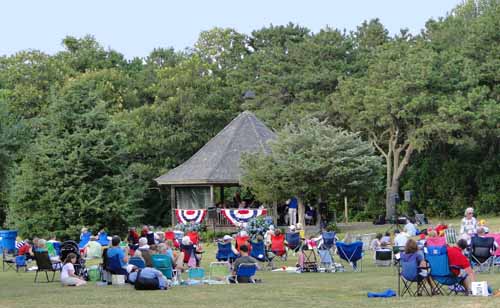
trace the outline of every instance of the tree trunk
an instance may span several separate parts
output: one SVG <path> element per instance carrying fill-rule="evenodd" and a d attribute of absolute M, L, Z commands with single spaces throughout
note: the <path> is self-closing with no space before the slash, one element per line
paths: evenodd
<path fill-rule="evenodd" d="M 396 213 L 396 206 L 391 197 L 394 194 L 399 193 L 399 181 L 409 163 L 410 157 L 414 149 L 409 140 L 405 140 L 402 144 L 398 144 L 399 140 L 398 135 L 398 129 L 389 129 L 381 135 L 389 134 L 387 146 L 387 153 L 377 142 L 377 138 L 373 133 L 372 138 L 373 144 L 386 160 L 386 196 L 385 200 L 386 204 L 386 219 L 392 219 Z M 401 158 L 401 153 L 405 152 L 402 160 Z"/>
<path fill-rule="evenodd" d="M 298 211 L 297 209 L 298 215 L 298 223 L 300 223 L 303 227 L 304 229 L 305 225 L 305 207 L 303 201 L 303 200 L 300 196 L 298 199 Z"/>

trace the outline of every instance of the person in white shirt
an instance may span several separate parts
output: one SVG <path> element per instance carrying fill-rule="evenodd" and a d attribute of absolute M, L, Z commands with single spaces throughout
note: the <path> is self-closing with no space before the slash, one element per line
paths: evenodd
<path fill-rule="evenodd" d="M 465 216 L 462 220 L 461 224 L 460 233 L 462 237 L 470 239 L 472 235 L 476 234 L 477 230 L 477 221 L 475 217 L 473 217 L 474 212 L 473 208 L 470 207 L 465 210 Z"/>
<path fill-rule="evenodd" d="M 416 236 L 416 234 L 417 230 L 415 226 L 412 222 L 408 220 L 407 224 L 405 225 L 404 229 L 410 238 L 411 237 Z"/>
<path fill-rule="evenodd" d="M 406 233 L 404 232 L 400 232 L 400 231 L 396 229 L 394 232 L 395 237 L 394 240 L 394 246 L 399 247 L 405 247 L 408 237 Z"/>
<path fill-rule="evenodd" d="M 77 261 L 77 257 L 75 253 L 70 253 L 66 258 L 63 266 L 61 272 L 61 282 L 63 286 L 78 286 L 85 285 L 86 281 L 82 279 L 78 276 L 75 273 L 74 265 L 73 264 Z"/>

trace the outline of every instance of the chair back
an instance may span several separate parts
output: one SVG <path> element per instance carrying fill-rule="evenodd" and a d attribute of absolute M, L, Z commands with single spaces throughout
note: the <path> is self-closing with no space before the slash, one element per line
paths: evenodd
<path fill-rule="evenodd" d="M 285 239 L 283 234 L 279 234 L 281 235 L 272 235 L 271 238 L 271 251 L 276 254 L 280 256 L 284 254 L 286 252 L 284 242 Z"/>
<path fill-rule="evenodd" d="M 196 245 L 198 244 L 200 239 L 199 240 L 199 236 L 198 232 L 194 231 L 189 231 L 191 232 L 187 232 L 187 235 L 190 239 L 193 244 Z"/>
<path fill-rule="evenodd" d="M 107 233 L 105 232 L 100 232 L 97 240 L 101 246 L 109 246 L 109 242 Z"/>
<path fill-rule="evenodd" d="M 173 275 L 173 269 L 172 258 L 169 256 L 165 254 L 154 254 L 150 257 L 152 258 L 153 267 L 157 269 L 162 272 L 165 277 L 169 279 L 172 279 Z"/>
<path fill-rule="evenodd" d="M 36 251 L 34 252 L 35 256 L 35 260 L 37 265 L 38 270 L 53 270 L 52 262 L 51 262 L 48 251 Z"/>
<path fill-rule="evenodd" d="M 176 240 L 175 233 L 172 231 L 166 231 L 165 234 L 165 240 L 170 240 L 174 241 Z"/>
<path fill-rule="evenodd" d="M 254 276 L 257 270 L 257 265 L 254 263 L 243 263 L 238 266 L 236 273 L 237 278 L 238 277 L 250 277 Z"/>
<path fill-rule="evenodd" d="M 118 273 L 122 271 L 121 263 L 120 262 L 119 255 L 115 255 L 111 257 L 106 257 L 106 261 L 105 268 L 110 272 L 116 272 Z"/>
<path fill-rule="evenodd" d="M 457 241 L 457 237 L 456 230 L 453 228 L 448 228 L 444 230 L 444 234 L 446 241 L 446 242 L 448 245 L 452 245 L 456 243 Z"/>
<path fill-rule="evenodd" d="M 347 243 L 342 242 L 338 241 L 336 243 L 338 255 L 343 259 L 349 262 L 354 262 L 361 259 L 362 258 L 362 254 L 363 242 L 359 241 L 347 244 Z"/>
<path fill-rule="evenodd" d="M 446 246 L 428 246 L 426 250 L 427 250 L 425 257 L 430 266 L 431 270 L 431 277 L 447 277 L 453 274 L 450 270 L 448 260 L 447 250 Z"/>
<path fill-rule="evenodd" d="M 152 232 L 151 232 L 147 234 L 146 235 L 148 245 L 154 245 L 155 243 L 154 233 Z"/>
<path fill-rule="evenodd" d="M 300 233 L 298 232 L 287 232 L 285 235 L 285 239 L 287 243 L 287 245 L 290 249 L 294 249 L 298 247 L 300 244 Z"/>
<path fill-rule="evenodd" d="M 259 261 L 264 262 L 266 259 L 266 255 L 264 242 L 263 241 L 259 241 L 257 242 L 251 242 L 251 245 L 252 247 L 250 255 Z"/>
<path fill-rule="evenodd" d="M 336 233 L 332 231 L 328 231 L 330 232 L 323 232 L 322 235 L 322 249 L 330 249 L 334 247 L 335 245 L 335 241 Z"/>
<path fill-rule="evenodd" d="M 225 243 L 217 242 L 218 249 L 216 253 L 216 259 L 219 261 L 228 261 L 235 258 L 236 257 L 233 252 L 232 249 L 231 242 Z"/>
<path fill-rule="evenodd" d="M 392 251 L 388 249 L 382 249 L 380 250 L 375 250 L 375 260 L 384 261 L 392 260 Z"/>
<path fill-rule="evenodd" d="M 486 234 L 485 237 L 490 237 L 494 238 L 495 242 L 497 242 L 497 244 L 500 244 L 500 234 L 488 233 L 490 234 Z M 496 249 L 494 253 L 494 255 L 498 257 L 499 255 L 500 257 L 500 249 Z"/>
<path fill-rule="evenodd" d="M 483 262 L 490 258 L 492 255 L 491 251 L 492 252 L 495 248 L 494 243 L 495 239 L 492 237 L 482 237 L 476 236 L 471 238 L 471 253 L 478 261 Z"/>
<path fill-rule="evenodd" d="M 418 269 L 419 264 L 417 264 L 417 253 L 408 254 L 402 253 L 400 260 L 401 272 L 401 274 L 406 280 L 411 281 L 417 281 Z"/>
<path fill-rule="evenodd" d="M 193 280 L 201 280 L 205 278 L 205 271 L 203 268 L 197 267 L 193 267 L 188 270 L 188 279 Z"/>
<path fill-rule="evenodd" d="M 143 259 L 139 257 L 131 257 L 128 263 L 131 265 L 133 265 L 140 269 L 142 269 L 146 267 L 145 263 Z"/>
<path fill-rule="evenodd" d="M 442 246 L 446 245 L 446 238 L 442 237 L 428 237 L 426 240 L 426 246 Z"/>
<path fill-rule="evenodd" d="M 91 233 L 87 231 L 81 235 L 80 241 L 78 245 L 79 248 L 82 249 L 89 243 L 91 237 Z"/>

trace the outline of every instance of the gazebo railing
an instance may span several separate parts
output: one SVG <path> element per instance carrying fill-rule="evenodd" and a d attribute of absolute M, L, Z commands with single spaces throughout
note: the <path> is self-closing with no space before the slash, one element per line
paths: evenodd
<path fill-rule="evenodd" d="M 215 226 L 218 227 L 229 227 L 233 226 L 224 216 L 218 208 L 217 211 L 215 219 Z M 213 225 L 214 223 L 214 219 L 207 216 L 205 219 L 205 223 L 208 225 Z M 266 207 L 267 211 L 267 212 L 266 216 L 270 216 L 274 217 L 274 213 L 272 207 Z M 172 217 L 175 217 L 175 210 L 176 209 L 172 210 Z M 175 224 L 177 224 L 178 223 L 177 218 L 174 218 Z"/>

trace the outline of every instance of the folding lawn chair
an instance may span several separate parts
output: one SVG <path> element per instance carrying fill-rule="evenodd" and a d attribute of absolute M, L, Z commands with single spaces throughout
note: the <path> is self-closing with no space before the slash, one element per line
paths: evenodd
<path fill-rule="evenodd" d="M 457 234 L 455 229 L 450 227 L 444 230 L 444 234 L 445 236 L 446 242 L 448 245 L 452 245 L 457 243 Z"/>
<path fill-rule="evenodd" d="M 333 259 L 332 255 L 329 250 L 327 250 L 321 249 L 323 250 L 318 250 L 318 252 L 320 259 L 320 266 L 324 267 L 325 271 L 328 272 L 335 271 L 334 259 Z"/>
<path fill-rule="evenodd" d="M 257 269 L 257 265 L 254 263 L 241 263 L 236 271 L 236 276 L 235 274 L 234 278 L 235 283 L 242 283 L 248 281 L 248 283 L 255 283 L 255 279 L 253 279 L 253 277 L 256 273 Z"/>
<path fill-rule="evenodd" d="M 26 255 L 25 257 L 25 255 L 15 256 L 16 272 L 20 271 L 19 270 L 19 268 L 24 267 L 26 273 L 27 269 Z"/>
<path fill-rule="evenodd" d="M 322 235 L 322 239 L 319 246 L 320 249 L 332 250 L 335 248 L 336 234 L 335 232 L 323 232 Z"/>
<path fill-rule="evenodd" d="M 493 255 L 494 255 L 493 266 L 498 270 L 500 270 L 500 249 L 496 249 Z M 500 234 L 494 233 L 489 233 L 484 236 L 486 237 L 490 237 L 494 238 L 496 243 L 499 244 L 500 244 Z"/>
<path fill-rule="evenodd" d="M 448 262 L 447 248 L 444 246 L 439 247 L 437 246 L 429 246 L 425 255 L 425 257 L 430 267 L 430 275 L 435 283 L 435 287 L 432 291 L 433 294 L 445 294 L 445 287 L 449 285 L 450 289 L 447 293 L 449 295 L 453 293 L 456 295 L 460 291 L 463 280 L 467 277 L 459 277 L 452 272 Z"/>
<path fill-rule="evenodd" d="M 230 242 L 226 243 L 217 242 L 217 245 L 218 249 L 216 253 L 216 260 L 220 262 L 223 261 L 231 262 L 232 263 L 237 256 L 234 253 Z"/>
<path fill-rule="evenodd" d="M 271 254 L 268 255 L 269 259 L 270 259 L 271 267 L 274 268 L 274 259 L 279 258 L 277 259 L 283 262 L 287 260 L 287 256 L 285 244 L 285 238 L 284 234 L 279 234 L 281 235 L 272 235 L 271 238 Z"/>
<path fill-rule="evenodd" d="M 37 267 L 36 273 L 34 281 L 36 284 L 37 280 L 39 271 L 40 272 L 44 272 L 46 276 L 47 281 L 45 282 L 53 282 L 55 277 L 56 272 L 58 272 L 61 267 L 56 265 L 61 264 L 59 263 L 52 263 L 50 259 L 49 255 L 47 251 L 39 252 L 34 252 L 35 256 L 35 259 Z M 48 272 L 52 272 L 52 277 L 50 280 L 49 277 Z"/>
<path fill-rule="evenodd" d="M 104 247 L 109 245 L 109 241 L 108 236 L 106 232 L 100 232 L 98 238 L 97 243 L 98 241 L 100 245 Z"/>
<path fill-rule="evenodd" d="M 10 269 L 14 270 L 16 269 L 15 265 L 16 265 L 14 252 L 10 253 L 9 252 L 5 247 L 3 250 L 2 248 L 2 267 L 4 272 Z"/>
<path fill-rule="evenodd" d="M 173 268 L 173 262 L 171 257 L 165 254 L 152 254 L 151 257 L 153 265 L 153 267 L 163 273 L 164 276 L 168 279 L 174 279 Z"/>
<path fill-rule="evenodd" d="M 253 242 L 250 243 L 252 247 L 251 248 L 250 256 L 251 256 L 260 262 L 264 262 L 269 261 L 265 247 L 264 243 L 263 241 L 255 242 L 251 241 Z"/>
<path fill-rule="evenodd" d="M 318 259 L 316 255 L 316 253 L 314 249 L 308 249 L 304 248 L 301 250 L 302 262 L 301 261 L 300 264 L 302 272 L 318 272 Z"/>
<path fill-rule="evenodd" d="M 131 257 L 128 262 L 128 264 L 135 266 L 140 269 L 142 269 L 146 267 L 145 263 L 143 259 L 139 257 Z"/>
<path fill-rule="evenodd" d="M 374 264 L 377 266 L 391 266 L 393 262 L 393 251 L 389 249 L 378 249 L 380 250 L 375 250 L 374 255 L 375 253 L 375 259 Z"/>
<path fill-rule="evenodd" d="M 419 267 L 416 261 L 416 254 L 412 254 L 414 255 L 407 261 L 401 260 L 398 267 L 398 293 L 400 297 L 405 296 L 403 295 L 408 294 L 411 296 L 419 296 L 423 294 L 424 291 L 428 296 L 432 296 L 432 287 L 426 283 L 427 281 L 424 277 L 418 274 L 420 268 Z M 401 283 L 403 283 L 403 289 L 401 292 Z M 414 284 L 416 284 L 416 288 L 412 288 Z"/>
<path fill-rule="evenodd" d="M 490 272 L 491 268 L 493 265 L 494 257 L 493 253 L 495 250 L 495 239 L 492 237 L 482 237 L 476 236 L 472 237 L 471 241 L 470 260 L 473 267 L 476 272 Z"/>
<path fill-rule="evenodd" d="M 340 258 L 348 262 L 352 266 L 353 271 L 360 272 L 362 271 L 362 252 L 363 242 L 359 241 L 348 244 L 338 241 L 337 240 L 336 245 L 338 254 Z M 358 261 L 361 261 L 360 266 L 358 266 Z"/>
<path fill-rule="evenodd" d="M 229 277 L 231 276 L 230 271 L 230 266 L 231 266 L 229 262 L 211 262 L 209 266 L 209 280 L 212 281 L 222 281 L 225 283 L 229 283 Z"/>
<path fill-rule="evenodd" d="M 301 242 L 300 237 L 300 233 L 296 232 L 288 232 L 286 233 L 285 234 L 285 239 L 287 247 L 295 252 L 297 252 L 300 247 Z"/>
<path fill-rule="evenodd" d="M 205 278 L 205 271 L 203 268 L 197 267 L 192 268 L 188 269 L 187 274 L 188 272 L 188 280 L 192 282 L 196 282 L 200 284 L 204 282 L 203 281 Z"/>

